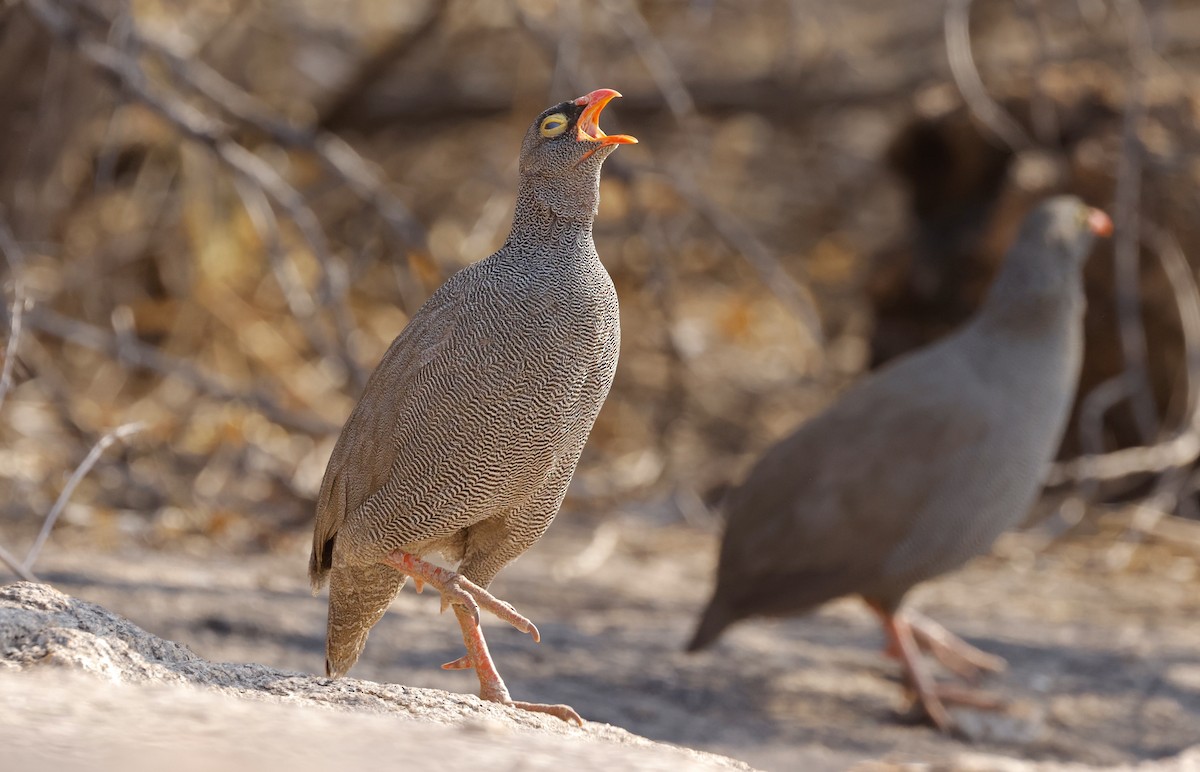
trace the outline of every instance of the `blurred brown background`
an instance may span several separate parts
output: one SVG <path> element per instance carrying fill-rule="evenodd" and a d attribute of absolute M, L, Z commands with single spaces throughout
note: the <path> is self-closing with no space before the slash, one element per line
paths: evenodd
<path fill-rule="evenodd" d="M 138 421 L 137 431 L 111 444 L 71 494 L 55 538 L 190 549 L 254 550 L 303 543 L 328 452 L 371 367 L 420 302 L 454 270 L 495 250 L 509 226 L 518 142 L 530 118 L 547 105 L 604 85 L 625 93 L 605 114 L 605 128 L 640 138 L 606 164 L 597 245 L 620 291 L 625 337 L 617 383 L 597 425 L 566 508 L 602 516 L 616 509 L 653 522 L 685 520 L 713 528 L 706 505 L 751 457 L 871 366 L 944 333 L 974 308 L 1024 211 L 1047 192 L 1073 191 L 1114 214 L 1118 237 L 1097 251 L 1089 268 L 1088 362 L 1064 457 L 1187 438 L 1194 405 L 1181 307 L 1195 290 L 1190 271 L 1169 281 L 1159 255 L 1200 255 L 1197 141 L 1200 4 L 1079 0 L 964 3 L 776 0 L 397 2 L 25 0 L 0 7 L 0 196 L 4 285 L 7 329 L 19 328 L 0 393 L 0 545 L 22 553 L 73 472 L 107 431 Z M 1102 486 L 1070 484 L 1096 501 L 1157 494 L 1158 510 L 1195 517 L 1191 445 L 1175 443 L 1165 465 L 1135 454 Z"/>

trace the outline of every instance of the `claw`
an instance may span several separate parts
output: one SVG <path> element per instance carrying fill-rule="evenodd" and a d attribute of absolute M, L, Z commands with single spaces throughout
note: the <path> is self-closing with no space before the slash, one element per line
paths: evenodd
<path fill-rule="evenodd" d="M 412 577 L 415 591 L 420 595 L 423 591 L 425 584 L 424 580 L 418 577 Z"/>
<path fill-rule="evenodd" d="M 584 722 L 580 715 L 572 708 L 564 704 L 541 704 L 515 701 L 511 701 L 505 704 L 518 709 L 534 712 L 549 714 L 569 723 L 573 723 L 577 726 L 582 727 Z"/>
<path fill-rule="evenodd" d="M 582 726 L 583 720 L 576 711 L 565 705 L 547 705 L 513 701 L 491 658 L 479 624 L 481 607 L 521 631 L 530 635 L 536 643 L 541 641 L 540 631 L 533 622 L 519 613 L 511 606 L 459 574 L 431 564 L 412 554 L 395 549 L 382 562 L 412 579 L 419 593 L 426 582 L 442 595 L 441 609 L 453 608 L 461 628 L 468 654 L 441 666 L 447 670 L 474 669 L 480 683 L 480 695 L 482 699 L 524 710 L 552 715 L 564 721 Z"/>
<path fill-rule="evenodd" d="M 880 604 L 868 600 L 868 604 L 880 616 L 889 640 L 884 653 L 899 660 L 903 668 L 906 688 L 913 700 L 913 706 L 944 732 L 953 734 L 958 728 L 944 705 L 955 704 L 986 710 L 1003 710 L 1006 702 L 999 698 L 971 690 L 936 682 L 920 658 L 920 650 L 927 651 L 959 676 L 972 679 L 985 670 L 995 671 L 1003 668 L 1004 660 L 976 649 L 932 621 L 913 612 L 902 614 L 887 609 Z"/>

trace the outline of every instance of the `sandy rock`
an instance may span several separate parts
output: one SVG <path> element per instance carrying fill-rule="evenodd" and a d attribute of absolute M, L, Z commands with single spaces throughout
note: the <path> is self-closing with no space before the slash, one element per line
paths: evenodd
<path fill-rule="evenodd" d="M 97 769 L 216 769 L 378 769 L 379 763 L 428 764 L 441 770 L 476 769 L 558 769 L 568 760 L 572 769 L 705 770 L 751 768 L 731 759 L 654 742 L 609 725 L 589 723 L 581 730 L 549 717 L 504 708 L 466 695 L 349 679 L 331 680 L 254 665 L 219 664 L 205 661 L 181 645 L 154 636 L 97 605 L 74 599 L 46 585 L 19 583 L 0 588 L 0 716 L 0 745 L 17 770 L 44 770 L 85 765 Z"/>

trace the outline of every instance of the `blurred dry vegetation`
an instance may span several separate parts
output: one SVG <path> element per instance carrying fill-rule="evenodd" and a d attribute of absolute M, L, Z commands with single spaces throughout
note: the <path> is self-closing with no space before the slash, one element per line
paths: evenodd
<path fill-rule="evenodd" d="M 605 114 L 604 128 L 640 137 L 606 163 L 596 243 L 620 293 L 625 337 L 616 385 L 594 431 L 567 508 L 630 518 L 705 519 L 704 498 L 736 476 L 747 460 L 872 365 L 944 333 L 974 308 L 1025 209 L 1048 192 L 1072 191 L 1113 213 L 1119 231 L 1089 265 L 1088 354 L 1079 408 L 1063 457 L 1155 445 L 1060 474 L 1092 500 L 1151 496 L 1152 510 L 1195 516 L 1195 346 L 1189 331 L 1200 252 L 1200 3 L 1117 0 L 982 0 L 972 3 L 794 0 L 404 0 L 8 0 L 0 4 L 0 241 L 8 344 L 0 399 L 0 545 L 23 552 L 74 472 L 81 471 L 55 538 L 199 549 L 266 549 L 304 542 L 325 459 L 372 366 L 421 301 L 453 271 L 492 252 L 506 235 L 515 188 L 515 154 L 527 122 L 547 105 L 604 86 L 625 93 Z M 99 438 L 135 422 L 88 470 L 79 468 Z"/>

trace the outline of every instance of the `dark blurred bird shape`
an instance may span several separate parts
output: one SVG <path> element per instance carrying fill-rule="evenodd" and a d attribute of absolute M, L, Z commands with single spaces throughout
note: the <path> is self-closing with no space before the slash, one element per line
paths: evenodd
<path fill-rule="evenodd" d="M 943 731 L 954 728 L 943 702 L 955 701 L 989 708 L 995 701 L 970 691 L 936 684 L 919 656 L 923 649 L 963 678 L 1003 668 L 1004 660 L 976 649 L 925 618 L 900 610 L 905 594 L 917 584 L 950 571 L 987 550 L 1000 533 L 1019 524 L 1035 500 L 1068 420 L 1082 357 L 1083 267 L 1096 235 L 1108 235 L 1113 225 L 1105 214 L 1068 195 L 1044 201 L 1026 218 L 982 307 L 962 328 L 939 342 L 894 361 L 850 388 L 832 405 L 767 451 L 725 501 L 727 525 L 720 553 L 716 587 L 688 649 L 694 651 L 708 646 L 730 625 L 747 617 L 799 614 L 842 595 L 860 595 L 880 617 L 888 639 L 888 653 L 900 660 L 916 703 Z"/>
<path fill-rule="evenodd" d="M 618 301 L 612 281 L 598 258 L 592 236 L 602 162 L 619 145 L 637 141 L 626 135 L 607 136 L 597 125 L 601 110 L 619 93 L 601 89 L 543 111 L 528 129 L 521 148 L 517 202 L 510 236 L 498 252 L 456 273 L 427 300 L 388 349 L 336 443 L 320 490 L 309 573 L 315 593 L 328 578 L 330 585 L 325 672 L 334 678 L 347 672 L 358 659 L 368 636 L 408 577 L 437 589 L 460 623 L 467 654 L 444 668 L 476 670 L 483 699 L 582 723 L 573 708 L 513 701 L 491 658 L 478 623 L 481 608 L 540 640 L 535 624 L 485 590 L 498 572 L 540 538 L 558 511 L 584 445 L 615 376 L 620 340 Z M 425 561 L 432 552 L 460 562 L 456 573 Z"/>

